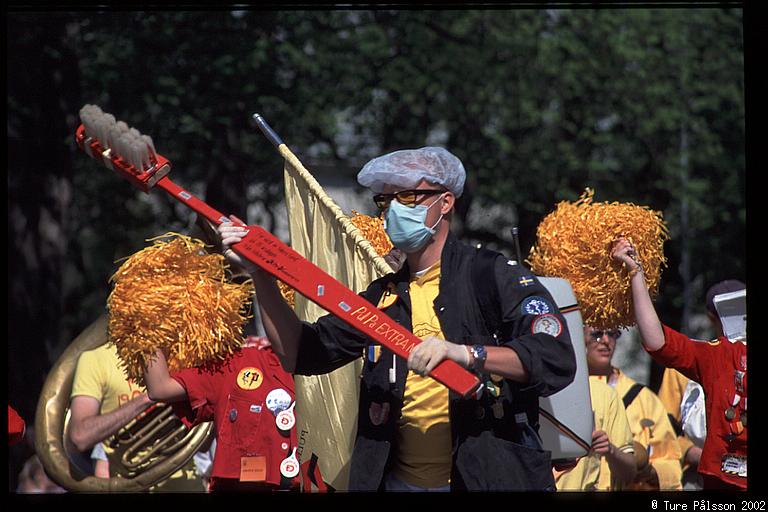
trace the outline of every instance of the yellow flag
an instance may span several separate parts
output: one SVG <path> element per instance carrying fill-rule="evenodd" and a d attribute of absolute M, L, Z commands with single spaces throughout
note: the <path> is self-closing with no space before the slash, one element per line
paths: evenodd
<path fill-rule="evenodd" d="M 338 206 L 323 190 L 314 178 L 284 144 L 278 148 L 285 159 L 284 176 L 285 194 L 292 248 L 355 292 L 363 291 L 374 279 L 393 271 Z M 316 376 L 295 376 L 297 412 L 298 455 L 302 464 L 315 454 L 323 481 L 337 490 L 347 490 L 349 478 L 349 463 L 356 435 L 360 377 L 363 361 L 361 352 L 361 358 L 329 374 Z M 295 296 L 295 311 L 300 319 L 312 322 L 327 312 L 298 293 Z"/>

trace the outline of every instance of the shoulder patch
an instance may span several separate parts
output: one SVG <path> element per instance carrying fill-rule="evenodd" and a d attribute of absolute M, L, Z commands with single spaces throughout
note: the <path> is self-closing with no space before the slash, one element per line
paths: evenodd
<path fill-rule="evenodd" d="M 533 322 L 531 329 L 533 334 L 542 333 L 548 334 L 555 338 L 562 333 L 562 324 L 556 316 L 549 314 L 539 315 Z"/>
<path fill-rule="evenodd" d="M 521 306 L 521 310 L 523 314 L 533 315 L 537 316 L 552 313 L 554 308 L 547 299 L 537 296 L 532 296 L 523 300 Z"/>

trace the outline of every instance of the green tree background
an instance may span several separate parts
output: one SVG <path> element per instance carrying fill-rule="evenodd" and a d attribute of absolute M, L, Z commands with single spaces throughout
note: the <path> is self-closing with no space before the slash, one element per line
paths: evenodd
<path fill-rule="evenodd" d="M 459 204 L 458 235 L 511 252 L 509 228 L 518 224 L 524 254 L 534 242 L 536 225 L 562 200 L 575 200 L 588 185 L 596 190 L 596 201 L 628 201 L 662 211 L 672 235 L 664 250 L 670 264 L 663 275 L 658 305 L 662 320 L 685 331 L 692 314 L 702 312 L 705 287 L 723 278 L 745 278 L 745 137 L 743 21 L 741 8 L 636 9 L 234 11 L 148 12 L 10 12 L 7 19 L 8 91 L 9 379 L 12 403 L 30 424 L 44 376 L 70 341 L 104 310 L 115 261 L 142 248 L 145 239 L 167 231 L 190 232 L 195 216 L 165 198 L 141 193 L 78 152 L 73 141 L 81 105 L 92 102 L 152 136 L 159 151 L 173 161 L 175 179 L 220 210 L 245 217 L 247 204 L 262 203 L 266 215 L 255 220 L 274 230 L 282 189 L 280 156 L 248 122 L 251 112 L 260 111 L 307 166 L 328 165 L 353 183 L 356 172 L 367 159 L 390 150 L 434 144 L 444 145 L 462 159 L 469 174 L 466 192 Z M 465 221 L 470 208 L 506 205 L 513 213 L 504 225 L 471 226 Z"/>

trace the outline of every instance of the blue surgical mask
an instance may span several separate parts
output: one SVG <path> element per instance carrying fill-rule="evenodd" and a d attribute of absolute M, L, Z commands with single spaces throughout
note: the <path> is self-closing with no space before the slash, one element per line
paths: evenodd
<path fill-rule="evenodd" d="M 443 197 L 442 195 L 429 206 L 419 205 L 412 207 L 404 206 L 396 200 L 392 200 L 385 215 L 384 228 L 394 246 L 406 253 L 414 253 L 424 247 L 435 233 L 435 228 L 442 219 L 442 215 L 431 228 L 425 225 L 428 210 Z"/>

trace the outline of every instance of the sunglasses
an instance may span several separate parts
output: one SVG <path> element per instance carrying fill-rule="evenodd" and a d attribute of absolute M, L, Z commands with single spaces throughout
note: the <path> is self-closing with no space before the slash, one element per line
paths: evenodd
<path fill-rule="evenodd" d="M 444 190 L 437 190 L 433 189 L 419 190 L 414 189 L 410 190 L 405 190 L 394 193 L 387 194 L 385 193 L 373 195 L 373 200 L 378 208 L 382 210 L 388 208 L 392 200 L 395 199 L 402 205 L 410 207 L 414 207 L 420 198 L 420 196 L 427 196 L 441 194 L 447 192 Z"/>
<path fill-rule="evenodd" d="M 596 343 L 600 341 L 603 337 L 605 335 L 614 340 L 617 340 L 621 335 L 621 331 L 615 330 L 611 330 L 603 331 L 597 330 L 599 331 L 593 331 L 588 334 L 588 342 L 592 343 Z"/>

